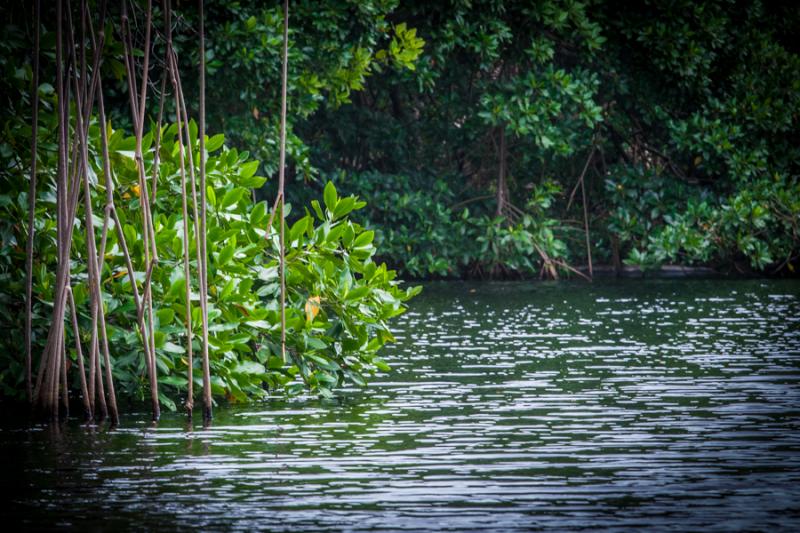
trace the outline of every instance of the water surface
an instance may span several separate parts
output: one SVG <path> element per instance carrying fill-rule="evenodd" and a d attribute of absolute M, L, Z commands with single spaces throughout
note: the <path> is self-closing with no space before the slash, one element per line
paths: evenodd
<path fill-rule="evenodd" d="M 34 527 L 61 525 L 87 529 L 146 528 L 382 531 L 579 529 L 750 530 L 800 528 L 800 283 L 771 281 L 655 280 L 595 283 L 432 283 L 396 324 L 398 342 L 384 353 L 395 370 L 364 389 L 345 389 L 335 401 L 300 398 L 218 410 L 211 428 L 187 427 L 182 415 L 166 415 L 156 428 L 149 425 L 146 413 L 124 416 L 122 428 L 112 432 L 71 423 L 63 427 L 26 429 L 5 421 L 0 432 L 4 466 L 5 518 Z"/>

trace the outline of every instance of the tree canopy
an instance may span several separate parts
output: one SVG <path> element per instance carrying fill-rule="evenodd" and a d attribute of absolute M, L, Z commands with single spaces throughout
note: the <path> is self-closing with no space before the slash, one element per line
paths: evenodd
<path fill-rule="evenodd" d="M 561 265 L 587 263 L 586 232 L 595 261 L 653 268 L 663 263 L 706 264 L 725 270 L 776 272 L 795 268 L 798 252 L 798 181 L 800 57 L 794 37 L 800 28 L 798 11 L 780 2 L 729 1 L 683 2 L 494 2 L 297 2 L 292 42 L 290 159 L 294 176 L 306 184 L 298 196 L 318 191 L 325 178 L 335 179 L 343 188 L 375 199 L 362 219 L 376 229 L 384 258 L 411 276 L 522 275 L 564 270 Z M 212 10 L 208 54 L 215 69 L 208 81 L 214 104 L 209 120 L 239 146 L 252 151 L 272 171 L 275 159 L 278 7 L 239 2 Z"/>

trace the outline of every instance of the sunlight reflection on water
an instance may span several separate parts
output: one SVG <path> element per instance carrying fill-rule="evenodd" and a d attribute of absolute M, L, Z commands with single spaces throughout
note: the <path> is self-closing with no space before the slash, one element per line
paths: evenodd
<path fill-rule="evenodd" d="M 491 530 L 643 528 L 686 530 L 796 528 L 800 522 L 800 289 L 798 282 L 661 280 L 590 285 L 574 283 L 431 284 L 396 325 L 398 342 L 384 353 L 395 369 L 363 390 L 345 389 L 335 401 L 274 399 L 262 404 L 218 410 L 211 429 L 187 428 L 181 415 L 166 416 L 157 428 L 149 428 L 146 415 L 127 417 L 117 432 L 90 432 L 72 423 L 57 435 L 52 429 L 2 427 L 2 445 L 18 483 L 8 516 L 36 527 L 61 522 L 83 527 L 173 527 L 221 529 L 320 530 Z"/>

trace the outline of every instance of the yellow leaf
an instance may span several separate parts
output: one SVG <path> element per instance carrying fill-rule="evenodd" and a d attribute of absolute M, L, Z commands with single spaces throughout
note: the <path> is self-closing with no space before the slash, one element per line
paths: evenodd
<path fill-rule="evenodd" d="M 321 300 L 319 296 L 313 296 L 309 297 L 305 305 L 306 320 L 311 323 L 318 314 L 320 310 L 320 304 Z"/>
<path fill-rule="evenodd" d="M 131 189 L 138 199 L 139 196 L 140 198 L 140 189 L 138 185 L 135 185 L 131 187 Z"/>

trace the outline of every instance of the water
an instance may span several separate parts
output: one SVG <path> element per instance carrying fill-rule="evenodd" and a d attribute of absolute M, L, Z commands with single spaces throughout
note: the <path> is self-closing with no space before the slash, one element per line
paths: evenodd
<path fill-rule="evenodd" d="M 771 281 L 665 280 L 659 281 L 585 284 L 577 283 L 431 284 L 397 325 L 399 342 L 385 353 L 395 370 L 365 390 L 347 389 L 334 401 L 299 399 L 217 410 L 212 428 L 187 427 L 181 415 L 166 416 L 156 428 L 148 425 L 146 413 L 126 416 L 119 430 L 87 429 L 74 422 L 60 428 L 23 429 L 5 421 L 0 432 L 5 500 L 4 521 L 26 520 L 28 528 L 58 525 L 94 529 L 138 528 L 267 529 L 275 531 L 449 530 L 614 529 L 711 530 L 800 528 L 800 283 Z"/>

